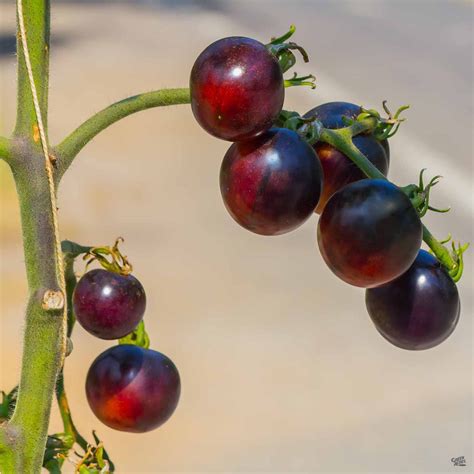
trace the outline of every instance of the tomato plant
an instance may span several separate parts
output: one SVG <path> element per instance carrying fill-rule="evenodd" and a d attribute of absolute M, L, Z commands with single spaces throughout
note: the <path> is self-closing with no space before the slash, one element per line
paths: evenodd
<path fill-rule="evenodd" d="M 224 38 L 208 46 L 197 59 L 191 71 L 190 88 L 166 89 L 140 94 L 118 101 L 91 117 L 56 145 L 49 143 L 47 122 L 50 37 L 50 0 L 17 0 L 18 76 L 18 103 L 15 129 L 11 137 L 0 137 L 0 158 L 8 164 L 15 180 L 20 208 L 29 298 L 26 311 L 22 365 L 18 386 L 4 394 L 0 409 L 0 469 L 2 473 L 35 473 L 43 468 L 58 474 L 67 458 L 76 458 L 76 472 L 112 472 L 116 468 L 95 431 L 88 440 L 75 427 L 66 393 L 63 366 L 73 348 L 72 339 L 76 320 L 94 336 L 119 342 L 97 357 L 90 368 L 85 385 L 89 406 L 101 422 L 120 431 L 143 432 L 156 428 L 170 418 L 178 404 L 181 387 L 180 373 L 170 358 L 153 349 L 143 321 L 146 303 L 144 287 L 131 274 L 133 268 L 118 248 L 119 240 L 112 246 L 88 246 L 60 240 L 56 189 L 81 150 L 104 129 L 126 116 L 150 108 L 189 103 L 197 121 L 212 135 L 232 142 L 221 166 L 220 185 L 224 202 L 232 217 L 246 229 L 266 236 L 293 231 L 317 211 L 322 212 L 318 227 L 318 243 L 325 261 L 338 276 L 350 284 L 367 287 L 367 309 L 378 330 L 395 345 L 410 349 L 430 348 L 444 340 L 456 326 L 460 304 L 455 283 L 462 277 L 464 244 L 446 246 L 447 241 L 438 241 L 420 220 L 428 211 L 439 211 L 429 204 L 430 193 L 439 176 L 424 185 L 422 172 L 417 183 L 399 187 L 386 179 L 390 152 L 388 141 L 402 123 L 403 106 L 393 115 L 383 103 L 385 114 L 349 103 L 336 102 L 320 105 L 304 115 L 282 109 L 286 86 L 314 86 L 314 75 L 283 77 L 295 65 L 298 52 L 308 62 L 306 50 L 290 40 L 295 28 L 265 44 L 245 37 Z M 55 395 L 64 425 L 61 432 L 48 435 L 49 416 Z M 103 267 L 86 272 L 77 283 L 75 268 L 80 256 Z M 433 256 L 419 249 L 423 239 Z"/>

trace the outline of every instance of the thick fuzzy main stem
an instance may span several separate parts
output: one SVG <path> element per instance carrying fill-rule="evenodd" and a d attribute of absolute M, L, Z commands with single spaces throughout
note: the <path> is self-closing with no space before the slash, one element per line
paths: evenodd
<path fill-rule="evenodd" d="M 7 157 L 15 179 L 20 206 L 26 270 L 29 290 L 29 298 L 26 314 L 22 366 L 17 403 L 12 418 L 2 428 L 0 451 L 0 464 L 2 473 L 35 473 L 41 470 L 53 396 L 57 378 L 64 355 L 64 296 L 60 290 L 58 270 L 58 253 L 56 248 L 57 232 L 54 223 L 53 208 L 43 152 L 41 145 L 37 113 L 25 61 L 26 57 L 23 45 L 26 39 L 28 45 L 29 57 L 40 112 L 46 128 L 48 99 L 50 6 L 48 0 L 22 0 L 22 16 L 24 28 L 20 28 L 20 14 L 18 18 L 18 100 L 14 144 L 9 147 Z"/>
<path fill-rule="evenodd" d="M 5 432 L 15 434 L 15 441 L 9 446 L 4 447 L 5 459 L 15 458 L 15 469 L 3 466 L 2 474 L 13 472 L 31 473 L 40 472 L 47 435 L 52 400 L 58 374 L 63 356 L 63 335 L 64 327 L 62 306 L 52 307 L 44 298 L 47 291 L 59 293 L 59 283 L 54 262 L 56 257 L 53 218 L 50 204 L 49 187 L 45 174 L 43 157 L 26 145 L 26 152 L 18 154 L 12 164 L 12 168 L 16 183 L 19 198 L 22 222 L 25 258 L 30 296 L 27 307 L 23 351 L 22 369 L 17 402 L 13 416 L 4 428 Z"/>

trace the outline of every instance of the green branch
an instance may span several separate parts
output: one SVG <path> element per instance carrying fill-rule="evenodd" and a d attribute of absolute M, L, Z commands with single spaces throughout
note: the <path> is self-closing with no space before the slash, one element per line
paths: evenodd
<path fill-rule="evenodd" d="M 124 99 L 109 106 L 96 114 L 84 122 L 55 148 L 57 158 L 58 180 L 61 178 L 81 149 L 102 131 L 114 123 L 134 113 L 151 108 L 172 105 L 185 104 L 190 102 L 190 93 L 188 88 L 181 88 L 179 89 L 164 89 L 141 94 Z"/>

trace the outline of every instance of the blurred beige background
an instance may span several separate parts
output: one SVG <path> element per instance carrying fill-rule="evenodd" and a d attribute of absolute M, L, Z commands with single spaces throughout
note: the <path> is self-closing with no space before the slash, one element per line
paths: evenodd
<path fill-rule="evenodd" d="M 258 237 L 238 227 L 223 208 L 218 186 L 219 165 L 228 144 L 206 135 L 195 122 L 188 106 L 142 112 L 115 124 L 85 148 L 62 183 L 59 198 L 62 236 L 85 244 L 108 244 L 121 234 L 126 240 L 124 248 L 148 294 L 146 322 L 154 347 L 170 356 L 179 368 L 183 386 L 181 402 L 173 418 L 161 428 L 144 436 L 115 432 L 100 424 L 88 409 L 83 386 L 89 363 L 110 344 L 91 337 L 78 327 L 74 336 L 75 351 L 67 360 L 66 381 L 75 419 L 84 434 L 96 427 L 121 473 L 196 472 L 468 472 L 472 471 L 472 345 L 473 249 L 467 254 L 466 273 L 459 286 L 463 311 L 457 330 L 444 344 L 430 351 L 415 353 L 395 349 L 379 336 L 366 314 L 363 291 L 339 282 L 325 266 L 315 246 L 316 216 L 292 234 L 273 238 Z M 189 71 L 196 56 L 213 40 L 228 35 L 249 35 L 263 41 L 297 23 L 296 40 L 307 48 L 312 63 L 295 68 L 299 72 L 314 72 L 318 78 L 317 90 L 287 90 L 286 108 L 304 112 L 321 102 L 344 99 L 378 109 L 385 98 L 394 107 L 409 102 L 408 121 L 392 141 L 391 178 L 400 184 L 414 181 L 422 167 L 446 177 L 434 193 L 434 204 L 454 206 L 449 215 L 428 215 L 427 223 L 440 238 L 451 232 L 455 238 L 473 242 L 472 221 L 472 3 L 449 1 L 374 2 L 260 1 L 150 2 L 138 3 L 53 3 L 50 114 L 50 137 L 54 144 L 91 114 L 114 101 L 142 91 L 187 84 Z M 17 382 L 26 288 L 16 200 L 6 166 L 0 162 L 0 277 L 1 343 L 0 388 L 7 390 Z M 7 134 L 13 127 L 15 102 L 14 2 L 0 3 L 0 133 Z M 451 458 L 465 455 L 468 467 L 454 467 Z M 61 430 L 56 411 L 50 431 Z"/>

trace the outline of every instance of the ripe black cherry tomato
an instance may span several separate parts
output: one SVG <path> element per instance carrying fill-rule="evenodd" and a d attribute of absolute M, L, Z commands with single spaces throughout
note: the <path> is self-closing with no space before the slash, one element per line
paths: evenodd
<path fill-rule="evenodd" d="M 284 97 L 284 84 L 282 72 L 276 58 L 259 42 L 253 39 L 242 37 L 229 37 L 214 42 L 199 55 L 192 69 L 190 83 L 192 110 L 197 121 L 209 133 L 219 138 L 231 141 L 239 141 L 253 137 L 270 128 L 277 118 L 282 108 Z"/>
<path fill-rule="evenodd" d="M 460 304 L 457 287 L 449 275 L 436 258 L 424 250 L 421 250 L 409 270 L 396 279 L 382 286 L 366 290 L 366 304 L 369 314 L 377 329 L 385 338 L 393 344 L 403 349 L 418 350 L 431 348 L 443 342 L 454 330 L 459 318 Z"/>
<path fill-rule="evenodd" d="M 159 352 L 131 345 L 118 345 L 110 348 L 97 357 L 88 371 L 86 382 L 86 394 L 90 407 L 99 420 L 108 426 L 117 430 L 132 432 L 146 432 L 156 428 L 168 420 L 176 408 L 180 394 L 180 378 L 177 368 L 169 358 Z"/>
<path fill-rule="evenodd" d="M 313 145 L 321 161 L 324 174 L 324 184 L 322 194 L 316 210 L 317 213 L 321 213 L 328 199 L 337 191 L 347 184 L 362 179 L 367 178 L 348 157 L 330 145 L 322 142 L 318 142 Z M 329 102 L 316 107 L 306 113 L 305 117 L 313 116 L 320 120 L 325 128 L 336 129 L 344 127 L 343 117 L 354 119 L 362 112 L 361 107 L 347 102 Z M 373 136 L 365 135 L 360 135 L 353 138 L 354 145 L 387 177 L 389 166 L 389 147 L 387 139 L 379 142 Z"/>
<path fill-rule="evenodd" d="M 274 128 L 251 140 L 233 144 L 226 153 L 220 170 L 220 187 L 224 202 L 229 212 L 238 223 L 250 231 L 264 235 L 275 235 L 289 232 L 303 223 L 313 212 L 318 202 L 322 185 L 322 170 L 318 157 L 312 148 L 295 131 Z"/>
<path fill-rule="evenodd" d="M 321 254 L 331 270 L 338 276 L 349 284 L 366 288 L 381 285 L 398 277 L 408 269 L 415 259 L 421 244 L 422 236 L 422 225 L 418 215 L 408 197 L 393 184 L 385 180 L 365 179 L 347 185 L 330 198 L 321 215 L 318 227 L 318 241 Z"/>
<path fill-rule="evenodd" d="M 73 303 L 74 313 L 78 322 L 89 332 L 97 337 L 104 339 L 118 339 L 132 332 L 142 319 L 146 305 L 146 294 L 141 284 L 133 275 L 122 275 L 102 269 L 94 269 L 84 274 L 76 285 L 73 296 Z"/>

